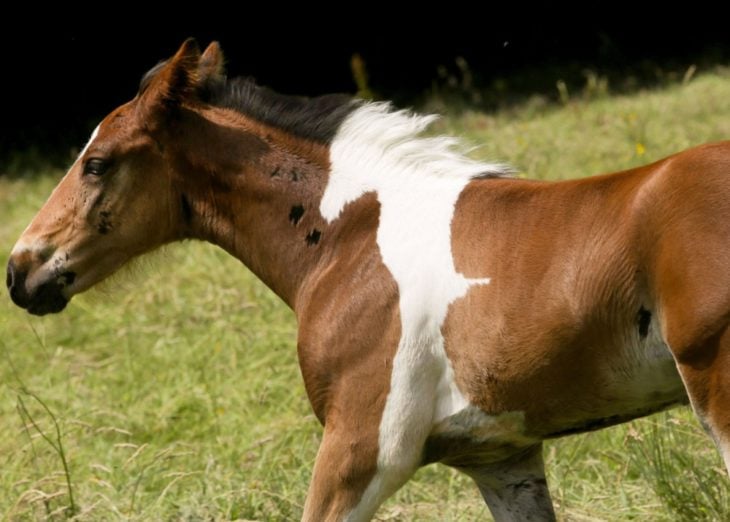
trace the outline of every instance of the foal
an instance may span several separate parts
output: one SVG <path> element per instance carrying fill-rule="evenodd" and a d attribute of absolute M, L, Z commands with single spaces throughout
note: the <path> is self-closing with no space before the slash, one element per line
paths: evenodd
<path fill-rule="evenodd" d="M 441 461 L 472 476 L 496 520 L 553 520 L 554 515 L 545 479 L 541 451 L 543 439 L 600 428 L 689 401 L 727 460 L 730 456 L 730 332 L 730 142 L 703 146 L 632 171 L 558 183 L 543 183 L 509 178 L 504 167 L 476 162 L 453 151 L 454 140 L 419 136 L 432 119 L 341 96 L 304 99 L 281 96 L 245 80 L 225 80 L 222 53 L 215 42 L 201 55 L 194 41 L 186 41 L 172 58 L 152 69 L 143 79 L 136 97 L 109 114 L 14 248 L 8 266 L 7 283 L 13 302 L 37 315 L 62 311 L 72 296 L 94 285 L 132 258 L 172 241 L 193 238 L 214 242 L 242 261 L 295 311 L 299 325 L 298 354 L 308 397 L 324 430 L 304 511 L 304 520 L 365 520 L 422 465 Z"/>

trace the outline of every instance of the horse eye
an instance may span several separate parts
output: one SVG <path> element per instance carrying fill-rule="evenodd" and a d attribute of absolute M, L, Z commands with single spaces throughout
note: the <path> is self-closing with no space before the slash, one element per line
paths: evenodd
<path fill-rule="evenodd" d="M 102 176 L 106 171 L 108 169 L 109 163 L 103 159 L 97 158 L 91 158 L 86 161 L 84 168 L 84 175 Z"/>

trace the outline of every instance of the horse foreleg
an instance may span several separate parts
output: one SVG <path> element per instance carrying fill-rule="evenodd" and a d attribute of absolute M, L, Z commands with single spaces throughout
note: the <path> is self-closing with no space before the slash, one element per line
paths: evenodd
<path fill-rule="evenodd" d="M 357 506 L 368 483 L 374 474 L 377 460 L 377 447 L 372 447 L 372 440 L 364 439 L 356 433 L 349 433 L 340 429 L 326 429 L 317 455 L 312 478 L 304 509 L 302 521 L 338 521 L 345 520 L 349 513 Z"/>
<path fill-rule="evenodd" d="M 413 474 L 399 472 L 378 466 L 378 439 L 377 426 L 337 426 L 330 429 L 328 423 L 317 456 L 312 480 L 305 505 L 302 521 L 365 521 L 370 520 L 382 502 L 395 492 Z"/>
<path fill-rule="evenodd" d="M 363 521 L 370 520 L 382 502 L 395 492 L 417 470 L 422 453 L 422 443 L 404 435 L 413 431 L 413 426 L 405 416 L 399 417 L 400 422 L 383 424 L 385 395 L 382 390 L 372 386 L 374 380 L 356 376 L 348 380 L 346 385 L 339 386 L 337 395 L 332 397 L 325 417 L 325 427 L 322 441 L 317 454 L 312 480 L 305 505 L 303 521 Z M 363 385 L 366 381 L 371 385 L 370 391 Z"/>
<path fill-rule="evenodd" d="M 480 467 L 463 469 L 476 483 L 496 522 L 541 521 L 554 521 L 555 516 L 545 476 L 542 455 L 542 445 L 538 444 L 521 453 L 501 462 Z"/>

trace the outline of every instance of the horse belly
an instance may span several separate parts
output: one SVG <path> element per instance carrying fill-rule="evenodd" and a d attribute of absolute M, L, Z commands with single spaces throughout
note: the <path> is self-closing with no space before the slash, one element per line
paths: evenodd
<path fill-rule="evenodd" d="M 459 467 L 470 467 L 481 463 L 498 462 L 544 439 L 599 429 L 650 414 L 687 401 L 687 397 L 671 353 L 659 335 L 657 325 L 644 337 L 633 331 L 626 334 L 623 341 L 615 340 L 595 348 L 602 356 L 594 367 L 577 367 L 567 374 L 563 368 L 556 371 L 548 365 L 526 379 L 515 377 L 513 381 L 496 386 L 470 386 L 469 406 L 441 420 L 433 427 L 426 444 L 424 460 L 428 462 L 439 461 Z M 474 381 L 476 376 L 467 377 L 460 375 L 461 382 Z M 498 382 L 502 377 L 498 375 L 493 378 Z"/>
<path fill-rule="evenodd" d="M 619 344 L 618 355 L 614 357 L 606 357 L 606 364 L 598 369 L 593 377 L 594 386 L 587 387 L 584 393 L 588 400 L 580 401 L 580 408 L 576 408 L 569 416 L 557 415 L 558 423 L 546 422 L 545 428 L 538 431 L 546 438 L 594 430 L 624 422 L 660 411 L 687 402 L 687 396 L 672 355 L 667 346 L 657 333 L 643 339 L 632 334 L 624 343 Z M 570 412 L 570 400 L 565 409 Z"/>

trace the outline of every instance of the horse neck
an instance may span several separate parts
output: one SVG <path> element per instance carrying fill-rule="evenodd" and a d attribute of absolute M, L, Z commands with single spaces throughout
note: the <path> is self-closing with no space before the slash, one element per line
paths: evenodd
<path fill-rule="evenodd" d="M 291 307 L 295 308 L 299 289 L 325 255 L 327 241 L 322 237 L 325 223 L 318 209 L 327 180 L 329 165 L 329 153 L 326 146 L 300 139 L 282 131 L 227 111 L 212 110 L 190 115 L 191 132 L 186 139 L 178 140 L 180 160 L 182 208 L 188 222 L 184 236 L 208 241 L 221 247 L 240 260 Z"/>

